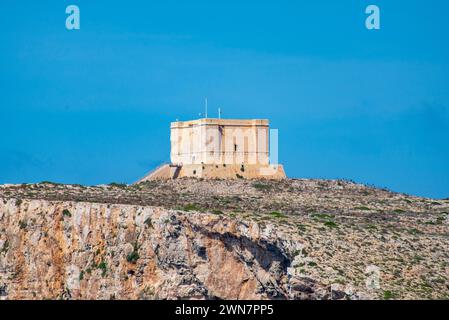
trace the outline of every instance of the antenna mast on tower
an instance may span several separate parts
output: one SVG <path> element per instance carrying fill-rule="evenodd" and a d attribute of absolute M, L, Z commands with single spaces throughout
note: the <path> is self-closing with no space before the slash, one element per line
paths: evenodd
<path fill-rule="evenodd" d="M 209 117 L 208 116 L 207 112 L 208 110 L 207 111 L 208 107 L 208 105 L 207 96 L 205 99 L 205 118 Z"/>

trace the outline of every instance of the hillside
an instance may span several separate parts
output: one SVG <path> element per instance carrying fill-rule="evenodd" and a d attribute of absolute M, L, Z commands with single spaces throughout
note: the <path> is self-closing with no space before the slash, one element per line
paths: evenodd
<path fill-rule="evenodd" d="M 179 299 L 401 299 L 449 299 L 449 200 L 437 200 L 409 196 L 345 181 L 309 180 L 260 181 L 179 179 L 128 186 L 117 184 L 90 187 L 49 183 L 0 186 L 0 299 Z"/>

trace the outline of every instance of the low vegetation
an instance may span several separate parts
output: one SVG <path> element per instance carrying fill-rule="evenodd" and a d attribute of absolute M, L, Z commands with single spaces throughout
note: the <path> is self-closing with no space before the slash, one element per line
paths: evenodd
<path fill-rule="evenodd" d="M 137 242 L 136 241 L 133 245 L 133 250 L 132 252 L 128 254 L 126 258 L 129 263 L 136 264 L 138 259 L 140 258 L 138 252 L 139 247 L 138 246 Z"/>

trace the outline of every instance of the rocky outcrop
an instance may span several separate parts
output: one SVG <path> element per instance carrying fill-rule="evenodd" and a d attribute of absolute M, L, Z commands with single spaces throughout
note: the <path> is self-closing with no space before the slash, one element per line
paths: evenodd
<path fill-rule="evenodd" d="M 160 208 L 75 202 L 56 202 L 41 200 L 22 201 L 14 199 L 0 201 L 0 219 L 2 228 L 0 244 L 0 296 L 9 299 L 49 298 L 98 299 L 180 299 L 287 299 L 301 295 L 309 297 L 326 297 L 326 287 L 297 279 L 294 283 L 287 270 L 291 265 L 292 253 L 300 249 L 302 244 L 289 241 L 269 228 L 262 229 L 256 222 L 247 223 L 216 215 L 193 212 L 188 213 Z"/>
<path fill-rule="evenodd" d="M 156 185 L 95 187 L 70 186 L 49 184 L 0 186 L 0 299 L 311 299 L 448 298 L 448 229 L 447 216 L 449 201 L 410 197 L 348 183 L 324 183 L 290 181 L 269 185 L 258 182 L 196 181 L 179 180 Z M 153 205 L 162 203 L 167 200 L 165 206 Z M 178 201 L 189 201 L 183 205 Z"/>

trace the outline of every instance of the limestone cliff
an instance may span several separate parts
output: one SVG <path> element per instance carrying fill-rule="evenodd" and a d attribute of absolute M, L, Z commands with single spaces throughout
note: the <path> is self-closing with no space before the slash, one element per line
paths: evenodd
<path fill-rule="evenodd" d="M 448 298 L 448 227 L 447 222 L 448 202 L 406 196 L 346 182 L 289 181 L 271 182 L 178 180 L 133 186 L 118 185 L 90 187 L 44 184 L 4 186 L 0 187 L 0 299 L 318 299 L 403 298 Z M 378 273 L 371 286 L 369 282 L 373 270 Z"/>

